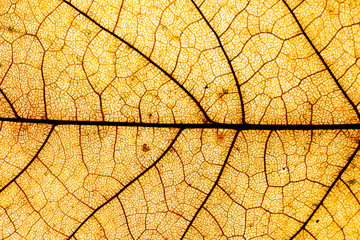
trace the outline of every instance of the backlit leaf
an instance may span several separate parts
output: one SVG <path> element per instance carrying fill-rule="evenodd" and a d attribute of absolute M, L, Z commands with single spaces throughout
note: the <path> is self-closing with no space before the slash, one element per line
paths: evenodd
<path fill-rule="evenodd" d="M 360 3 L 354 0 L 332 1 L 182 0 L 168 1 L 118 0 L 1 0 L 0 8 L 0 239 L 9 239 L 299 239 L 360 239 L 360 105 Z"/>

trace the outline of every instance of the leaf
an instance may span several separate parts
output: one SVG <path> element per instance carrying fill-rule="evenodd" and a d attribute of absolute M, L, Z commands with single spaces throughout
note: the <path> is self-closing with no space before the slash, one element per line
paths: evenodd
<path fill-rule="evenodd" d="M 302 239 L 360 239 L 358 224 L 360 220 L 360 64 L 360 4 L 356 1 L 216 1 L 205 0 L 149 1 L 115 0 L 79 1 L 2 0 L 0 4 L 0 180 L 0 239 Z"/>

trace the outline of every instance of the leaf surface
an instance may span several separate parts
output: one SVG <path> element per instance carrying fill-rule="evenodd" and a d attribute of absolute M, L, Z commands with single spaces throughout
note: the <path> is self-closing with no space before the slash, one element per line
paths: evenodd
<path fill-rule="evenodd" d="M 298 239 L 359 239 L 360 235 L 357 225 L 360 220 L 360 131 L 360 61 L 360 4 L 355 1 L 215 1 L 179 0 L 175 1 L 101 0 L 47 0 L 11 1 L 5 0 L 0 3 L 0 197 L 0 239 Z"/>

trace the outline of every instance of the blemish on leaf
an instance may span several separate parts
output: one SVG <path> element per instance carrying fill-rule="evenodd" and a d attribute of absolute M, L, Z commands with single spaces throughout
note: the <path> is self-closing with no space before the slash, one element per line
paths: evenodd
<path fill-rule="evenodd" d="M 7 32 L 11 33 L 26 34 L 26 32 L 23 33 L 20 31 L 11 26 L 6 26 L 8 27 L 1 27 L 0 30 L 3 29 Z"/>
<path fill-rule="evenodd" d="M 313 207 L 317 207 L 319 205 L 315 203 L 312 204 Z"/>
<path fill-rule="evenodd" d="M 6 31 L 11 32 L 15 32 L 15 29 L 13 27 L 9 26 L 5 28 Z"/>
<path fill-rule="evenodd" d="M 319 223 L 320 220 L 319 221 L 317 218 L 316 223 Z"/>
<path fill-rule="evenodd" d="M 91 38 L 92 32 L 91 30 L 85 30 L 85 35 L 89 38 Z"/>
<path fill-rule="evenodd" d="M 148 152 L 150 149 L 147 144 L 143 144 L 142 147 L 142 151 L 144 152 Z"/>
<path fill-rule="evenodd" d="M 79 56 L 75 55 L 75 59 L 80 63 L 83 63 L 82 60 L 83 59 Z"/>
<path fill-rule="evenodd" d="M 221 133 L 218 133 L 217 136 L 217 140 L 221 142 L 224 141 L 225 137 L 225 134 Z"/>
<path fill-rule="evenodd" d="M 350 185 L 355 185 L 353 184 L 357 183 L 356 179 L 351 179 L 353 180 L 349 180 L 348 183 Z"/>
<path fill-rule="evenodd" d="M 167 31 L 168 29 L 166 26 L 161 24 L 162 25 L 160 25 L 162 30 Z"/>
<path fill-rule="evenodd" d="M 27 131 L 29 127 L 29 125 L 25 124 L 21 126 L 21 130 L 23 131 Z"/>
<path fill-rule="evenodd" d="M 205 118 L 203 118 L 202 121 L 204 124 L 209 124 L 210 122 Z"/>
<path fill-rule="evenodd" d="M 100 139 L 104 139 L 108 134 L 108 129 L 106 128 L 100 128 L 98 131 L 99 137 Z"/>
<path fill-rule="evenodd" d="M 221 98 L 225 95 L 229 93 L 228 90 L 228 89 L 223 88 L 221 93 L 219 93 L 219 97 Z"/>

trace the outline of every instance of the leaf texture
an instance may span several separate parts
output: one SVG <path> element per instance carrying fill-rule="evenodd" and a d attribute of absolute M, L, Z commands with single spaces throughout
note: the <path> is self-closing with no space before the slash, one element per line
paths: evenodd
<path fill-rule="evenodd" d="M 0 239 L 9 239 L 297 239 L 359 239 L 360 203 L 360 64 L 360 3 L 354 0 L 334 1 L 181 0 L 169 1 L 115 0 L 2 0 L 0 7 Z"/>

